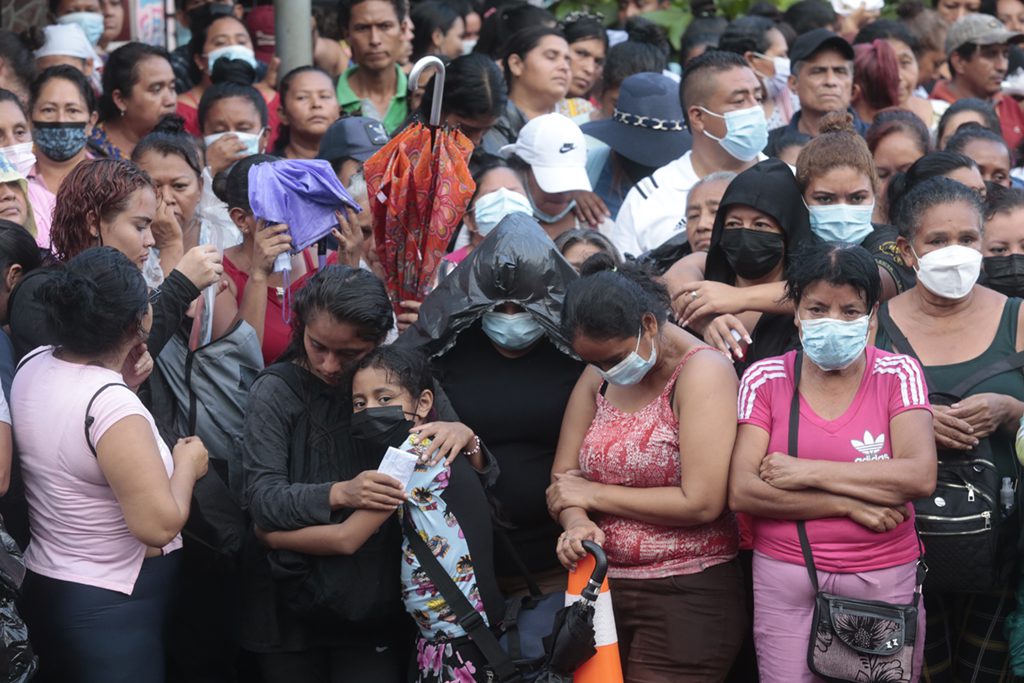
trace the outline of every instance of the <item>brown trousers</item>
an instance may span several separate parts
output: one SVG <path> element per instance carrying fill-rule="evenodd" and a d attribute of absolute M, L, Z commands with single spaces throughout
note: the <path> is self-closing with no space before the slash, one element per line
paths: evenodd
<path fill-rule="evenodd" d="M 657 579 L 612 579 L 610 584 L 620 651 L 626 683 L 664 683 L 688 681 L 707 683 L 724 680 L 742 644 L 748 621 L 741 570 L 737 561 L 733 560 L 698 573 Z"/>

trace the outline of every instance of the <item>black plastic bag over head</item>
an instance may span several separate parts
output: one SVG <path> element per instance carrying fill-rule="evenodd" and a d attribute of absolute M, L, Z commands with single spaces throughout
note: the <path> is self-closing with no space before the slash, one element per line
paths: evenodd
<path fill-rule="evenodd" d="M 432 357 L 440 356 L 454 345 L 460 333 L 498 305 L 509 302 L 520 305 L 539 323 L 548 339 L 563 353 L 575 357 L 569 341 L 563 336 L 560 326 L 565 293 L 568 283 L 578 278 L 578 274 L 562 256 L 548 235 L 532 217 L 522 213 L 514 213 L 504 218 L 484 240 L 426 298 L 419 312 L 419 320 L 401 336 L 398 343 L 421 348 Z"/>

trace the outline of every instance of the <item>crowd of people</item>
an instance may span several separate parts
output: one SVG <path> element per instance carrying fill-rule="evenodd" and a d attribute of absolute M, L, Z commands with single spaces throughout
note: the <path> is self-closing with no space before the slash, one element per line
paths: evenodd
<path fill-rule="evenodd" d="M 625 683 L 851 680 L 998 683 L 1024 677 L 1024 449 L 1014 445 L 1024 412 L 1024 9 L 1022 0 L 936 0 L 934 7 L 798 0 L 784 10 L 762 1 L 729 22 L 709 0 L 695 0 L 678 48 L 654 20 L 670 0 L 620 0 L 614 17 L 513 0 L 349 0 L 311 17 L 311 63 L 280 74 L 270 4 L 178 0 L 179 47 L 117 42 L 126 21 L 122 0 L 49 0 L 50 24 L 20 33 L 0 29 L 0 636 L 1 680 L 99 683 L 476 682 L 499 680 L 502 667 L 477 624 L 502 635 L 523 595 L 560 594 L 592 541 L 606 553 L 618 654 Z M 437 80 L 432 70 L 413 83 L 412 64 L 429 55 L 447 65 L 438 127 L 465 145 L 472 192 L 424 296 L 404 300 L 389 293 L 389 237 L 376 210 L 385 198 L 369 165 L 397 134 L 430 118 Z M 404 482 L 390 462 L 395 449 L 410 458 Z M 309 247 L 307 221 L 328 226 Z"/>

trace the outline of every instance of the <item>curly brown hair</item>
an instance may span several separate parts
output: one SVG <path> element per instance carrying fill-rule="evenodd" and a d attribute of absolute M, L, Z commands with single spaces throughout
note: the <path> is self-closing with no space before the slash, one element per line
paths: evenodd
<path fill-rule="evenodd" d="M 109 159 L 97 159 L 82 162 L 66 177 L 58 190 L 51 229 L 51 240 L 54 252 L 60 261 L 67 261 L 83 251 L 98 244 L 98 239 L 89 231 L 89 217 L 109 221 L 126 208 L 129 197 L 138 190 L 147 187 L 155 189 L 154 183 L 147 173 L 130 161 Z"/>

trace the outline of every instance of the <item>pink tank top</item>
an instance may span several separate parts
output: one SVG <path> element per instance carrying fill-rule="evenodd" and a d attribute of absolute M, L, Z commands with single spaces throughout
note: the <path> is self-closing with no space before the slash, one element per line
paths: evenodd
<path fill-rule="evenodd" d="M 703 346 L 689 351 L 675 370 L 663 391 L 655 400 L 637 412 L 629 413 L 616 408 L 601 395 L 597 395 L 597 412 L 589 428 L 580 452 L 580 467 L 588 479 L 605 484 L 642 488 L 681 486 L 679 423 L 670 401 L 679 374 L 687 361 L 697 352 L 715 349 Z M 714 522 L 686 527 L 663 526 L 611 515 L 599 515 L 595 520 L 606 536 L 604 547 L 609 560 L 609 576 L 614 578 L 649 579 L 695 573 L 732 559 L 737 555 L 738 533 L 732 512 L 727 511 Z"/>

